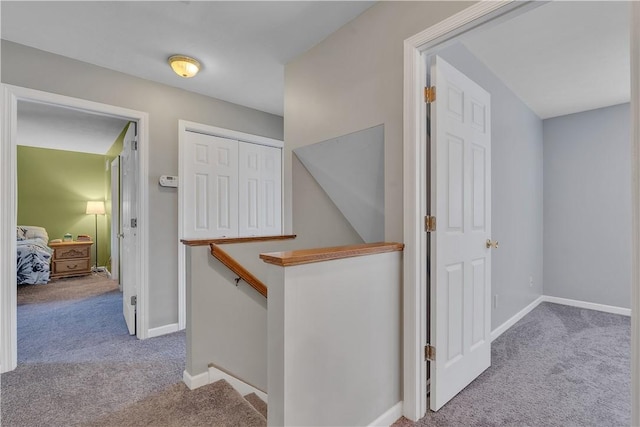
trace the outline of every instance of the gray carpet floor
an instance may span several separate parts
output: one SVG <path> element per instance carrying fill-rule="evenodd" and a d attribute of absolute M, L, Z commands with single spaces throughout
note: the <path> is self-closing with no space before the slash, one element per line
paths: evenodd
<path fill-rule="evenodd" d="M 181 332 L 146 340 L 140 340 L 128 335 L 122 314 L 122 297 L 115 283 L 102 276 L 96 275 L 84 278 L 55 280 L 46 285 L 22 285 L 18 287 L 18 369 L 1 375 L 1 426 L 56 426 L 86 424 L 117 411 L 181 382 L 185 358 L 185 333 Z"/>
<path fill-rule="evenodd" d="M 631 421 L 630 360 L 630 321 L 628 317 L 548 303 L 543 303 L 492 343 L 492 366 L 436 413 L 430 412 L 415 424 L 403 418 L 393 426 L 563 426 L 629 426 Z"/>
<path fill-rule="evenodd" d="M 185 356 L 185 336 L 182 332 L 142 341 L 128 335 L 121 311 L 121 295 L 114 283 L 98 275 L 82 279 L 59 280 L 46 285 L 29 285 L 18 287 L 18 369 L 0 376 L 1 426 L 57 426 L 80 425 L 111 426 L 129 425 L 174 426 L 221 425 L 230 426 L 265 426 L 265 418 L 225 383 L 216 383 L 190 392 L 181 382 Z M 395 426 L 626 426 L 630 423 L 630 323 L 627 317 L 552 304 L 544 302 L 495 341 L 492 347 L 492 366 L 437 413 L 430 412 L 416 424 L 401 419 Z"/>

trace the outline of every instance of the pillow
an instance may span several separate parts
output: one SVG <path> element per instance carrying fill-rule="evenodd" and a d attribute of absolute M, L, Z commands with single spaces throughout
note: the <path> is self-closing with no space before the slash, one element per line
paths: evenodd
<path fill-rule="evenodd" d="M 26 239 L 34 239 L 38 238 L 43 240 L 46 244 L 49 240 L 48 234 L 45 228 L 37 226 L 18 226 L 26 230 L 24 234 Z"/>
<path fill-rule="evenodd" d="M 17 241 L 27 240 L 26 233 L 27 231 L 25 227 L 17 226 Z"/>

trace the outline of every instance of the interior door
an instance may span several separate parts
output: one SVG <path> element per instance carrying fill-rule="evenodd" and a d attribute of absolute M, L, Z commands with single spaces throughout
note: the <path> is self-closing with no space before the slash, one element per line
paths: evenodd
<path fill-rule="evenodd" d="M 122 219 L 121 228 L 122 232 L 121 247 L 121 271 L 123 299 L 123 312 L 129 333 L 132 335 L 136 334 L 136 310 L 135 299 L 137 295 L 136 280 L 136 269 L 139 264 L 138 256 L 137 221 L 137 189 L 138 175 L 137 160 L 136 123 L 130 123 L 124 138 L 123 150 L 120 158 L 121 164 L 121 199 Z"/>
<path fill-rule="evenodd" d="M 430 408 L 435 412 L 491 365 L 490 327 L 491 323 L 491 251 L 487 246 L 487 239 L 491 239 L 491 165 L 490 94 L 439 57 L 435 57 L 431 70 L 431 81 L 436 89 L 436 100 L 431 103 L 431 215 L 436 215 L 436 231 L 431 233 L 430 254 L 430 340 L 435 349 L 435 360 L 430 362 Z"/>

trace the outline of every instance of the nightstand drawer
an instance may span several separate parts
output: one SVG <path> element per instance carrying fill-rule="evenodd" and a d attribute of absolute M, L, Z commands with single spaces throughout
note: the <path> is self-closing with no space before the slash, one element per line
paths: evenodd
<path fill-rule="evenodd" d="M 55 248 L 55 253 L 54 258 L 57 259 L 89 258 L 90 256 L 90 246 L 85 246 L 83 247 L 63 247 Z"/>
<path fill-rule="evenodd" d="M 74 259 L 76 260 L 54 261 L 52 274 L 60 274 L 80 272 L 85 272 L 90 270 L 89 259 Z"/>

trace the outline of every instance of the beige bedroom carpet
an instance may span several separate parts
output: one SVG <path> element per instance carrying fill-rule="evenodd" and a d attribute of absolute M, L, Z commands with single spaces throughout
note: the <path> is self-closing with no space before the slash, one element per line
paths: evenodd
<path fill-rule="evenodd" d="M 89 427 L 105 427 L 118 426 L 123 427 L 146 426 L 165 426 L 169 427 L 202 426 L 237 427 L 237 426 L 254 427 L 266 426 L 266 419 L 228 383 L 224 380 L 190 391 L 184 384 L 176 384 L 159 393 L 153 395 L 122 410 L 85 425 Z"/>

